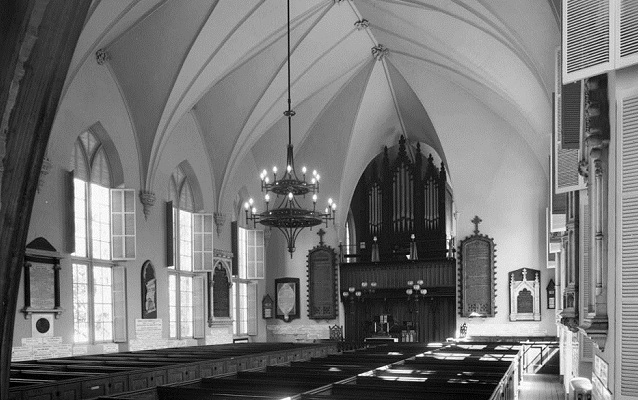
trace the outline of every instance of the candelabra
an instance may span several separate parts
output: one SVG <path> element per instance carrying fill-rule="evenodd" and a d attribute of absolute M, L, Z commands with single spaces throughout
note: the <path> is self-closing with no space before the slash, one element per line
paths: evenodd
<path fill-rule="evenodd" d="M 424 297 L 427 293 L 427 289 L 423 288 L 423 280 L 417 280 L 416 283 L 411 280 L 407 282 L 408 288 L 405 293 L 408 295 L 408 301 L 413 300 L 418 301 L 420 297 Z"/>
<path fill-rule="evenodd" d="M 362 281 L 360 289 L 358 289 L 353 286 L 349 287 L 347 291 L 342 291 L 342 298 L 344 302 L 348 300 L 352 302 L 353 301 L 364 301 L 366 297 L 368 297 L 376 292 L 377 284 L 375 281 L 369 283 L 366 281 Z"/>

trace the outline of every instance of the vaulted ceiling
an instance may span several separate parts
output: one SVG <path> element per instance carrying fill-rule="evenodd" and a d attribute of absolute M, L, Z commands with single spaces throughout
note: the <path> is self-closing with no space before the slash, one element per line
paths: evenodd
<path fill-rule="evenodd" d="M 353 190 L 360 173 L 385 143 L 393 146 L 399 133 L 428 145 L 445 161 L 454 150 L 453 134 L 444 128 L 464 110 L 436 104 L 455 104 L 461 96 L 473 99 L 485 110 L 511 127 L 511 135 L 516 135 L 545 169 L 551 133 L 554 49 L 560 40 L 554 1 L 500 0 L 291 0 L 292 102 L 297 115 L 293 120 L 293 142 L 296 154 L 310 166 L 319 166 L 323 176 L 336 178 L 342 196 Z M 286 108 L 286 0 L 95 0 L 72 62 L 69 79 L 101 48 L 109 53 L 108 65 L 126 102 L 138 147 L 145 186 L 152 185 L 155 168 L 171 132 L 187 112 L 195 114 L 208 153 L 216 192 L 220 197 L 247 155 L 265 167 L 284 162 L 288 123 L 282 113 Z M 372 55 L 372 48 L 381 44 L 389 50 L 380 62 Z M 368 28 L 355 24 L 363 19 L 369 22 Z M 491 129 L 477 124 L 476 130 Z"/>

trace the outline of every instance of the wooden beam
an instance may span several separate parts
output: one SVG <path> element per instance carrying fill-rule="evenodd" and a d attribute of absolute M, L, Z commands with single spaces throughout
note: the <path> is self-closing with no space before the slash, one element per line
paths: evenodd
<path fill-rule="evenodd" d="M 26 241 L 34 198 L 38 183 L 41 166 L 70 62 L 91 2 L 82 0 L 1 0 L 0 7 L 9 14 L 1 21 L 10 23 L 0 28 L 5 39 L 0 45 L 0 54 L 3 54 L 0 72 L 0 82 L 3 94 L 8 85 L 18 89 L 14 100 L 8 95 L 0 96 L 0 126 L 6 126 L 6 142 L 0 198 L 0 378 L 0 400 L 8 399 L 10 366 L 14 323 L 19 285 Z M 24 53 L 20 54 L 28 41 L 34 41 L 29 56 L 24 61 Z M 17 78 L 23 70 L 24 74 L 21 79 Z"/>

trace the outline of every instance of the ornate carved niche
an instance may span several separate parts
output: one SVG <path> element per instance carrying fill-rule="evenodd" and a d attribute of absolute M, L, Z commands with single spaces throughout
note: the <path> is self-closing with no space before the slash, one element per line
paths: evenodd
<path fill-rule="evenodd" d="M 460 242 L 459 261 L 459 275 L 460 279 L 459 286 L 460 315 L 466 317 L 492 317 L 496 314 L 495 297 L 495 244 L 493 239 L 485 235 L 479 233 L 478 224 L 483 221 L 476 215 L 472 221 L 475 225 L 474 234 L 465 238 Z"/>
<path fill-rule="evenodd" d="M 318 233 L 320 237 L 319 245 L 310 250 L 307 257 L 308 279 L 308 317 L 311 319 L 335 319 L 338 314 L 337 282 L 336 254 L 333 248 L 324 244 L 323 239 L 324 232 L 321 228 Z"/>
<path fill-rule="evenodd" d="M 541 321 L 540 304 L 540 271 L 532 269 L 523 268 L 510 273 L 510 321 Z"/>

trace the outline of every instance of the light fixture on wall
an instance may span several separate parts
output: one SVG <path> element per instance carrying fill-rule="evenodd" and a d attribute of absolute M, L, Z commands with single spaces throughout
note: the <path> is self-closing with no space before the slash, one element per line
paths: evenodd
<path fill-rule="evenodd" d="M 424 297 L 428 293 L 427 289 L 423 287 L 423 280 L 420 279 L 415 282 L 411 280 L 407 282 L 408 288 L 405 293 L 408 295 L 408 301 L 413 300 L 418 301 L 420 297 Z"/>
<path fill-rule="evenodd" d="M 288 50 L 287 54 L 288 78 L 288 109 L 283 113 L 288 119 L 288 139 L 286 167 L 281 177 L 277 180 L 277 167 L 273 167 L 273 179 L 271 183 L 267 171 L 263 170 L 260 176 L 261 180 L 261 189 L 264 194 L 265 206 L 265 211 L 258 213 L 252 199 L 245 203 L 246 219 L 266 226 L 278 228 L 284 235 L 287 241 L 288 250 L 291 256 L 295 250 L 295 242 L 298 235 L 304 228 L 316 226 L 323 222 L 327 223 L 334 220 L 336 205 L 330 198 L 328 202 L 328 207 L 322 212 L 316 210 L 317 194 L 319 190 L 319 182 L 320 176 L 315 169 L 312 173 L 311 181 L 306 180 L 306 167 L 302 167 L 302 179 L 298 178 L 295 169 L 293 155 L 293 147 L 291 139 L 291 120 L 295 113 L 291 108 L 290 87 L 291 89 L 290 66 L 290 0 L 287 1 L 287 36 Z M 303 197 L 312 192 L 312 210 L 303 208 L 298 201 L 299 196 Z M 277 197 L 271 200 L 277 203 L 275 208 L 269 208 L 271 191 Z"/>

